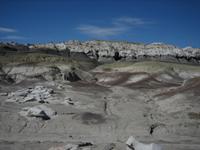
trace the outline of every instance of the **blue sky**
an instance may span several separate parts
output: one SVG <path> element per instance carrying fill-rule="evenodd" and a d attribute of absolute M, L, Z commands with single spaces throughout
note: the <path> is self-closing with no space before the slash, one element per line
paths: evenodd
<path fill-rule="evenodd" d="M 162 42 L 176 45 L 180 47 L 189 46 L 200 47 L 200 0 L 0 0 L 0 41 L 14 41 L 22 43 L 35 43 L 54 42 L 70 40 L 91 40 L 95 39 L 106 40 L 120 40 L 134 42 L 142 42 L 146 43 L 157 42 Z"/>

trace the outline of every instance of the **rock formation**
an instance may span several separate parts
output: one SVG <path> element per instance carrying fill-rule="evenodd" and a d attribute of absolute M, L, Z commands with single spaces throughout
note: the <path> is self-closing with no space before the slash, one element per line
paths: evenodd
<path fill-rule="evenodd" d="M 94 58 L 98 58 L 100 62 L 101 61 L 113 61 L 113 56 L 115 56 L 118 52 L 120 57 L 124 60 L 131 60 L 135 61 L 142 60 L 148 60 L 146 59 L 153 60 L 167 61 L 174 62 L 186 63 L 199 64 L 200 62 L 200 49 L 198 48 L 187 47 L 185 48 L 179 48 L 173 45 L 171 45 L 160 43 L 154 43 L 148 44 L 136 43 L 122 42 L 100 41 L 87 41 L 83 42 L 79 41 L 66 41 L 68 42 L 59 43 L 37 44 L 29 46 L 30 49 L 37 48 L 43 48 L 56 49 L 61 51 L 67 49 L 68 49 L 72 52 L 82 52 L 86 53 L 89 57 Z M 98 52 L 98 57 L 97 55 Z"/>
<path fill-rule="evenodd" d="M 25 51 L 33 52 L 37 52 L 39 51 L 43 53 L 53 54 L 60 55 L 68 57 L 72 57 L 74 59 L 88 59 L 80 53 L 84 52 L 89 58 L 97 59 L 104 62 L 110 61 L 119 60 L 119 58 L 123 60 L 133 61 L 148 60 L 156 60 L 163 61 L 196 64 L 200 64 L 200 48 L 194 48 L 190 47 L 180 48 L 173 45 L 166 44 L 162 43 L 153 43 L 147 44 L 139 43 L 123 42 L 101 41 L 84 41 L 84 42 L 73 40 L 75 41 L 70 41 L 58 43 L 36 44 L 21 45 L 16 43 L 0 43 L 0 55 L 4 55 L 9 52 L 27 52 Z M 118 54 L 117 59 L 114 57 Z"/>

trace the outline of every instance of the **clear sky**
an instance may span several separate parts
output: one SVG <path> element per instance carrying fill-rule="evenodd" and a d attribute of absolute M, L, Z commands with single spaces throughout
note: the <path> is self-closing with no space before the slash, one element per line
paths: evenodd
<path fill-rule="evenodd" d="M 174 44 L 180 47 L 189 46 L 200 47 L 200 0 L 0 0 L 0 41 L 14 41 L 22 43 L 33 43 L 54 42 L 70 40 L 90 40 L 94 39 L 107 40 L 120 40 L 134 42 L 142 42 L 146 43 L 155 42 L 162 42 L 170 44 Z"/>

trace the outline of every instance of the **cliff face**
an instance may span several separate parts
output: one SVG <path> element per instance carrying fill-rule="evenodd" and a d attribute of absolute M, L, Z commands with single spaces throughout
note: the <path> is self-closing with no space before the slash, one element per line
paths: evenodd
<path fill-rule="evenodd" d="M 27 50 L 31 51 L 38 50 L 43 51 L 47 51 L 50 53 L 54 52 L 55 53 L 61 53 L 65 50 L 70 50 L 71 54 L 75 52 L 83 52 L 87 54 L 90 58 L 94 58 L 104 62 L 117 60 L 121 59 L 127 61 L 153 60 L 165 61 L 170 62 L 174 62 L 194 64 L 200 64 L 200 48 L 195 48 L 189 47 L 183 48 L 179 48 L 173 45 L 169 45 L 161 43 L 153 43 L 149 44 L 135 43 L 122 42 L 100 41 L 86 41 L 82 42 L 78 41 L 66 41 L 68 42 L 56 43 L 39 44 L 25 45 L 21 45 L 13 43 L 11 44 L 0 44 L 0 49 L 1 49 L 0 53 L 4 53 L 11 50 L 18 51 L 27 51 Z M 113 57 L 114 55 L 115 59 Z"/>
<path fill-rule="evenodd" d="M 113 56 L 115 56 L 117 52 L 118 54 L 119 52 L 119 59 L 128 60 L 135 60 L 133 61 L 142 60 L 157 60 L 173 62 L 188 63 L 195 64 L 199 64 L 200 62 L 200 49 L 198 48 L 193 48 L 189 47 L 183 48 L 179 48 L 175 46 L 161 43 L 153 43 L 149 44 L 135 43 L 122 42 L 100 41 L 87 41 L 83 42 L 77 41 L 66 41 L 68 42 L 53 44 L 54 43 L 32 45 L 28 47 L 31 49 L 36 48 L 45 48 L 61 50 L 70 49 L 71 52 L 85 52 L 89 57 L 94 58 L 99 58 L 99 61 L 114 61 Z"/>

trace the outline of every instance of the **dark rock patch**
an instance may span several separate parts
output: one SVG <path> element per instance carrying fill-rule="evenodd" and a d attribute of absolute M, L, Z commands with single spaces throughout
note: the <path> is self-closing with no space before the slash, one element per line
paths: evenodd
<path fill-rule="evenodd" d="M 95 113 L 87 112 L 85 112 L 81 114 L 74 115 L 72 118 L 77 120 L 81 120 L 82 123 L 88 125 L 93 125 L 102 124 L 106 122 L 106 120 L 103 115 Z"/>
<path fill-rule="evenodd" d="M 115 61 L 121 60 L 122 58 L 122 56 L 120 56 L 119 52 L 115 52 L 114 56 L 113 57 Z"/>

